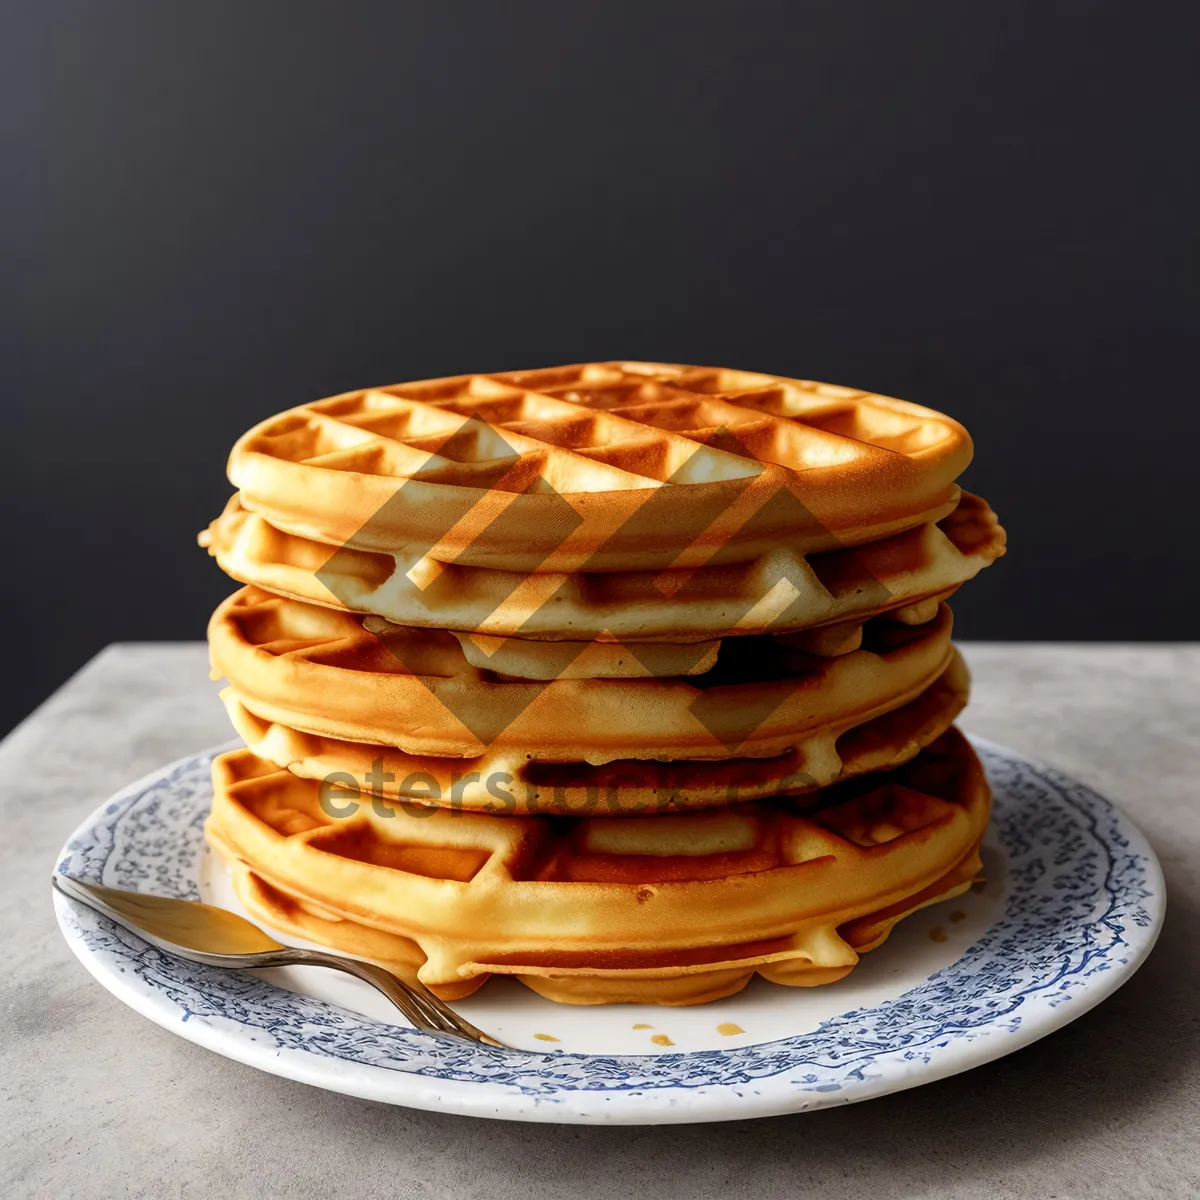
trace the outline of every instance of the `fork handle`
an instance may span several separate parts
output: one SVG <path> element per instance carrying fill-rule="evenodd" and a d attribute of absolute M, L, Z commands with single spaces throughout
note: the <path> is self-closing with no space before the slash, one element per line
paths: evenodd
<path fill-rule="evenodd" d="M 373 987 L 387 998 L 416 1028 L 429 1033 L 461 1037 L 502 1049 L 508 1048 L 463 1019 L 417 979 L 405 981 L 377 964 L 321 951 L 274 944 L 276 948 L 257 952 L 226 954 L 197 949 L 168 940 L 149 931 L 82 881 L 56 874 L 52 881 L 54 888 L 76 902 L 92 908 L 162 951 L 197 963 L 221 968 L 252 969 L 298 965 L 322 966 L 355 976 Z M 122 895 L 119 891 L 108 889 L 114 895 Z"/>

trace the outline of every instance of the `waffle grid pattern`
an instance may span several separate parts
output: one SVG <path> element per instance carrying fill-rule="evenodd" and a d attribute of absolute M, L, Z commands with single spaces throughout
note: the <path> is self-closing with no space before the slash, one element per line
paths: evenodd
<path fill-rule="evenodd" d="M 263 432 L 261 445 L 279 457 L 311 465 L 402 479 L 418 474 L 425 479 L 523 493 L 538 477 L 565 494 L 715 481 L 757 475 L 765 462 L 799 472 L 856 461 L 866 470 L 892 454 L 912 456 L 956 439 L 956 425 L 947 418 L 899 401 L 842 387 L 737 371 L 658 364 L 614 362 L 504 374 L 478 374 L 355 392 L 294 410 L 311 418 L 312 425 L 292 416 Z M 495 477 L 493 464 L 515 457 L 521 462 Z"/>
<path fill-rule="evenodd" d="M 533 571 L 695 567 L 722 555 L 729 561 L 754 555 L 786 528 L 810 546 L 863 541 L 943 515 L 958 496 L 953 481 L 970 459 L 971 443 L 961 426 L 938 413 L 886 397 L 773 376 L 662 364 L 598 363 L 549 371 L 467 376 L 358 391 L 299 407 L 262 423 L 237 441 L 229 470 L 247 505 L 285 531 L 310 535 L 328 544 L 380 549 L 405 545 L 437 522 L 445 523 L 425 552 L 428 559 Z"/>
<path fill-rule="evenodd" d="M 632 976 L 642 997 L 683 1004 L 741 988 L 755 971 L 790 982 L 827 982 L 827 972 L 845 974 L 907 911 L 966 886 L 979 866 L 975 848 L 988 816 L 987 789 L 978 762 L 958 734 L 950 734 L 891 778 L 867 777 L 830 788 L 809 802 L 781 799 L 699 814 L 605 820 L 499 817 L 434 810 L 419 815 L 376 801 L 333 819 L 322 806 L 318 788 L 239 750 L 215 762 L 216 798 L 208 832 L 220 852 L 253 865 L 238 881 L 244 899 L 262 906 L 274 892 L 275 917 L 313 934 L 350 922 L 377 951 L 390 940 L 394 961 L 420 962 L 424 982 L 463 995 L 495 973 L 507 973 L 556 998 L 570 1000 L 579 974 L 592 990 L 610 980 L 610 999 L 626 999 Z M 686 919 L 699 903 L 707 918 L 702 928 Z"/>

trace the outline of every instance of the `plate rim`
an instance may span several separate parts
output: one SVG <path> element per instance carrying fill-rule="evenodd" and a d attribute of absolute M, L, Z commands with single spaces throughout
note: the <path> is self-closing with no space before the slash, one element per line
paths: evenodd
<path fill-rule="evenodd" d="M 1111 810 L 1114 823 L 1130 847 L 1145 863 L 1145 903 L 1150 922 L 1126 942 L 1127 960 L 1088 976 L 1085 987 L 1072 993 L 1071 1002 L 1037 1013 L 1038 1019 L 1004 1031 L 1007 1036 L 951 1037 L 933 1058 L 892 1064 L 872 1077 L 859 1077 L 852 1090 L 816 1091 L 772 1085 L 784 1072 L 740 1085 L 725 1083 L 596 1092 L 581 1088 L 534 1096 L 507 1083 L 457 1080 L 334 1057 L 272 1043 L 268 1037 L 231 1036 L 230 1024 L 247 1033 L 254 1027 L 211 1015 L 195 1021 L 187 1007 L 135 974 L 118 970 L 84 939 L 77 908 L 56 890 L 52 895 L 57 921 L 70 949 L 101 986 L 144 1017 L 202 1047 L 268 1073 L 353 1096 L 418 1109 L 492 1118 L 556 1123 L 657 1124 L 749 1119 L 858 1102 L 952 1076 L 1022 1049 L 1092 1010 L 1132 977 L 1154 947 L 1165 916 L 1166 890 L 1160 863 L 1150 843 L 1126 811 L 1090 786 L 1034 757 L 968 733 L 975 748 L 1023 766 L 1048 783 L 1071 787 Z M 117 806 L 163 782 L 172 773 L 242 744 L 233 739 L 151 770 L 98 805 L 74 830 L 55 860 L 59 865 L 76 852 L 71 848 Z M 574 1058 L 686 1058 L 693 1054 L 728 1055 L 734 1048 L 663 1055 L 570 1055 Z M 564 1056 L 537 1051 L 521 1051 L 527 1058 L 551 1061 Z M 994 1023 L 976 1028 L 982 1036 L 1000 1033 Z M 780 1038 L 756 1045 L 779 1045 Z"/>

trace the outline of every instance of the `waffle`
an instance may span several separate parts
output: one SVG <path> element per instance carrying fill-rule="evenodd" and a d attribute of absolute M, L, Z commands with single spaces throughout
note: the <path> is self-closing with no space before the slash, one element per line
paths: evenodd
<path fill-rule="evenodd" d="M 437 567 L 431 578 L 423 550 L 387 553 L 366 550 L 356 541 L 339 549 L 280 530 L 235 498 L 200 538 L 225 572 L 243 583 L 311 603 L 381 616 L 400 625 L 453 630 L 488 638 L 666 643 L 714 642 L 714 635 L 751 635 L 858 622 L 875 613 L 946 596 L 1005 552 L 1005 534 L 986 502 L 965 493 L 948 515 L 868 545 L 806 554 L 791 544 L 777 545 L 754 561 L 689 570 L 526 574 L 458 564 Z M 685 674 L 689 671 L 654 668 L 658 674 Z"/>
<path fill-rule="evenodd" d="M 438 809 L 410 811 L 378 801 L 336 818 L 322 808 L 317 785 L 239 750 L 214 762 L 214 806 L 206 828 L 211 844 L 231 864 L 239 897 L 254 914 L 279 929 L 411 972 L 448 999 L 468 994 L 494 974 L 510 974 L 550 999 L 579 1004 L 629 1001 L 680 1005 L 736 993 L 756 972 L 778 983 L 801 986 L 830 982 L 848 973 L 862 952 L 879 944 L 897 920 L 918 907 L 963 891 L 979 870 L 978 843 L 987 821 L 990 794 L 981 768 L 965 739 L 953 729 L 897 770 L 836 785 L 808 801 L 782 798 L 701 813 L 605 820 L 489 816 Z"/>
<path fill-rule="evenodd" d="M 522 572 L 656 570 L 752 560 L 785 543 L 802 554 L 876 539 L 944 516 L 958 500 L 955 480 L 972 457 L 971 439 L 958 423 L 926 408 L 862 391 L 762 374 L 669 364 L 611 362 L 490 375 L 472 375 L 356 391 L 289 410 L 261 423 L 237 440 L 228 471 L 246 506 L 279 529 L 318 541 L 389 553 L 421 543 L 430 560 Z"/>
<path fill-rule="evenodd" d="M 966 704 L 970 678 L 961 656 L 955 653 L 947 669 L 913 700 L 889 712 L 846 727 L 836 724 L 810 732 L 797 747 L 775 757 L 671 762 L 620 760 L 597 767 L 584 763 L 550 763 L 529 759 L 523 754 L 493 749 L 472 760 L 410 755 L 394 749 L 309 734 L 254 716 L 228 687 L 221 694 L 235 729 L 255 756 L 284 767 L 304 779 L 337 781 L 342 788 L 418 805 L 431 803 L 465 811 L 507 815 L 624 816 L 699 810 L 783 795 L 805 794 L 841 780 L 902 765 L 946 731 Z"/>
<path fill-rule="evenodd" d="M 910 702 L 946 670 L 952 657 L 950 611 L 944 604 L 924 626 L 876 619 L 859 649 L 830 659 L 793 649 L 772 638 L 730 638 L 712 671 L 680 679 L 596 679 L 508 680 L 470 665 L 456 637 L 440 631 L 397 629 L 382 638 L 364 627 L 363 619 L 246 588 L 219 606 L 209 625 L 209 641 L 214 673 L 227 677 L 239 701 L 259 718 L 326 738 L 396 747 L 410 754 L 473 759 L 492 748 L 546 761 L 584 761 L 596 765 L 620 759 L 719 759 L 783 755 L 814 734 L 861 723 Z"/>

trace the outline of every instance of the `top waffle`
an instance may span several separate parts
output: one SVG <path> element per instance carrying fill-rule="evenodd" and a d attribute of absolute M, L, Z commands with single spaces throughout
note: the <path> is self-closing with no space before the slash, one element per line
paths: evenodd
<path fill-rule="evenodd" d="M 420 544 L 428 560 L 525 572 L 651 570 L 748 561 L 785 541 L 799 553 L 868 542 L 945 516 L 959 500 L 955 479 L 971 459 L 971 440 L 958 422 L 918 405 L 850 389 L 735 370 L 620 361 L 491 375 L 472 375 L 358 391 L 289 410 L 252 428 L 234 446 L 228 470 L 246 506 L 286 532 L 331 545 L 390 552 Z"/>

